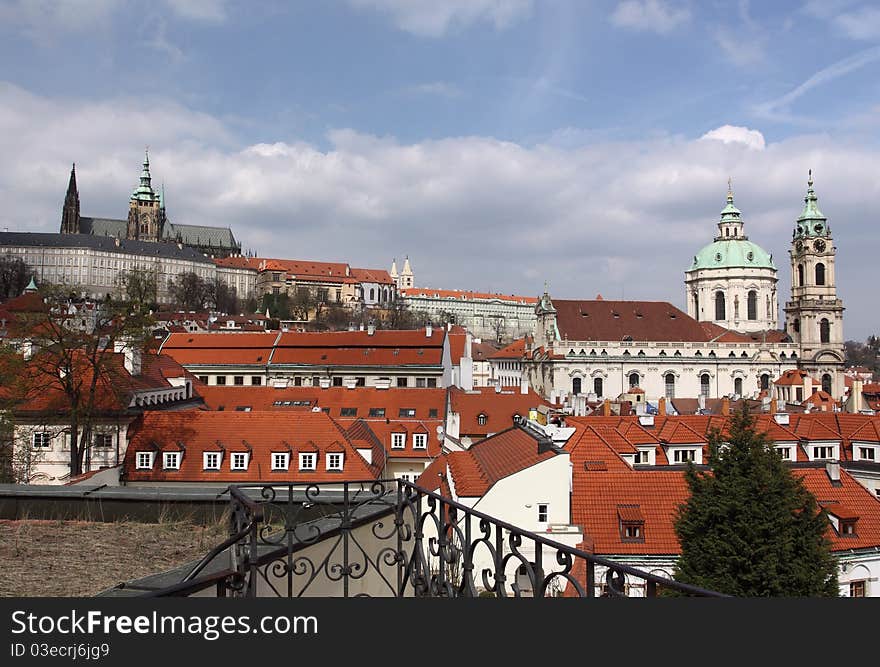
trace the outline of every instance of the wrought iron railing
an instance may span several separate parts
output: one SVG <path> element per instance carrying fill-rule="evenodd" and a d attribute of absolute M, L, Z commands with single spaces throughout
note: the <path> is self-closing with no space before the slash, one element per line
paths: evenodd
<path fill-rule="evenodd" d="M 573 597 L 628 596 L 634 589 L 651 598 L 664 589 L 681 595 L 712 596 L 721 595 L 600 557 L 506 523 L 404 480 L 303 485 L 286 484 L 230 487 L 230 537 L 204 557 L 183 580 L 163 594 L 184 595 L 215 585 L 219 596 L 343 597 L 370 596 L 417 597 Z"/>

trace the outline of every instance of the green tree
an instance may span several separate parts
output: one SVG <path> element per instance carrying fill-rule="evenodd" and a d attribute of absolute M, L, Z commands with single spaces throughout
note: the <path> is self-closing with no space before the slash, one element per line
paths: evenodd
<path fill-rule="evenodd" d="M 0 300 L 18 296 L 21 294 L 32 276 L 32 272 L 21 258 L 8 256 L 0 257 Z"/>
<path fill-rule="evenodd" d="M 686 476 L 691 496 L 679 509 L 674 526 L 681 545 L 681 556 L 676 565 L 675 580 L 733 595 L 746 597 L 815 596 L 836 596 L 838 592 L 836 561 L 830 551 L 827 516 L 812 495 L 784 463 L 765 434 L 756 431 L 754 418 L 744 411 L 732 417 L 726 437 L 715 430 L 709 437 L 709 471 L 698 471 L 690 464 Z"/>
<path fill-rule="evenodd" d="M 171 295 L 177 307 L 184 311 L 201 311 L 213 306 L 213 286 L 194 272 L 184 272 L 177 275 L 170 286 Z"/>
<path fill-rule="evenodd" d="M 121 272 L 117 279 L 122 292 L 123 299 L 134 309 L 144 313 L 157 307 L 157 274 L 155 270 L 145 269 L 134 269 Z"/>

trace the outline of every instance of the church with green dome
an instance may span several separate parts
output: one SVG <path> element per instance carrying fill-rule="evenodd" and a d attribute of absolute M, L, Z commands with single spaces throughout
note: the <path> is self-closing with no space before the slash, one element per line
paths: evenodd
<path fill-rule="evenodd" d="M 691 266 L 685 273 L 687 313 L 697 321 L 712 322 L 727 329 L 745 333 L 778 329 L 777 269 L 770 254 L 746 237 L 741 213 L 734 205 L 733 192 L 729 187 L 726 205 L 717 224 L 718 233 L 713 242 L 702 248 L 694 257 Z"/>

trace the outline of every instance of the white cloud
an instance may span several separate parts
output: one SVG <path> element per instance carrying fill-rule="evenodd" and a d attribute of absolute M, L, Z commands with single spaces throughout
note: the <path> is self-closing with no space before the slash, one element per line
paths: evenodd
<path fill-rule="evenodd" d="M 880 193 L 875 175 L 880 172 L 880 152 L 869 145 L 843 142 L 821 135 L 795 137 L 757 149 L 762 135 L 748 128 L 718 128 L 701 138 L 671 136 L 624 142 L 597 137 L 586 146 L 524 145 L 475 135 L 409 143 L 341 128 L 328 134 L 329 149 L 295 141 L 240 144 L 220 120 L 161 99 L 70 100 L 46 98 L 0 83 L 0 136 L 4 136 L 4 151 L 0 152 L 0 201 L 5 202 L 2 227 L 35 231 L 57 231 L 70 162 L 76 161 L 83 215 L 123 217 L 139 174 L 143 146 L 149 143 L 154 182 L 164 183 L 170 219 L 178 222 L 230 226 L 246 247 L 264 254 L 351 262 L 357 266 L 388 266 L 392 256 L 410 255 L 418 284 L 538 295 L 546 279 L 557 297 L 619 296 L 625 285 L 626 298 L 683 301 L 683 272 L 695 252 L 712 238 L 731 176 L 750 237 L 775 255 L 783 293 L 789 278 L 786 259 L 793 223 L 801 209 L 807 170 L 812 167 L 822 210 L 829 215 L 839 253 L 837 277 L 847 308 L 847 337 L 865 338 L 875 325 L 870 270 L 880 234 L 871 215 Z"/>
<path fill-rule="evenodd" d="M 213 22 L 222 22 L 226 20 L 227 16 L 227 0 L 163 0 L 171 11 L 182 18 L 198 21 Z"/>
<path fill-rule="evenodd" d="M 725 144 L 736 143 L 742 144 L 752 149 L 761 150 L 765 149 L 765 140 L 763 134 L 759 131 L 740 126 L 724 125 L 704 134 L 700 139 L 718 140 Z"/>
<path fill-rule="evenodd" d="M 690 20 L 691 16 L 690 12 L 686 7 L 674 5 L 663 0 L 623 0 L 617 6 L 610 19 L 613 24 L 619 27 L 642 31 L 650 31 L 665 34 L 670 32 L 680 25 Z"/>
<path fill-rule="evenodd" d="M 833 21 L 836 26 L 852 39 L 861 40 L 875 40 L 880 38 L 880 7 L 864 6 L 852 12 L 845 12 L 835 17 Z"/>
<path fill-rule="evenodd" d="M 451 99 L 461 97 L 463 93 L 459 87 L 451 83 L 439 81 L 414 85 L 406 89 L 406 92 L 414 94 L 435 96 L 447 98 Z"/>
<path fill-rule="evenodd" d="M 349 0 L 350 4 L 359 9 L 370 9 L 389 15 L 396 26 L 400 29 L 420 36 L 431 37 L 441 37 L 451 30 L 464 28 L 476 23 L 485 22 L 491 23 L 497 30 L 501 30 L 526 17 L 531 13 L 534 0 Z"/>
<path fill-rule="evenodd" d="M 78 33 L 106 28 L 115 12 L 122 6 L 124 0 L 10 0 L 0 5 L 0 24 L 21 30 L 28 38 L 38 43 L 45 44 L 49 42 L 59 33 Z"/>

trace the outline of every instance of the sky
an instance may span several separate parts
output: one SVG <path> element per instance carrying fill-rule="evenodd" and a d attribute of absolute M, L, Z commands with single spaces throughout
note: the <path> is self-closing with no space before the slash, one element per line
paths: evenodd
<path fill-rule="evenodd" d="M 698 250 L 713 240 L 729 177 L 750 238 L 769 250 L 779 271 L 780 301 L 787 299 L 791 274 L 788 251 L 795 220 L 802 209 L 809 168 L 837 248 L 838 295 L 845 301 L 845 338 L 861 340 L 878 331 L 875 267 L 880 240 L 880 4 L 864 0 L 773 1 L 681 0 L 158 0 L 0 0 L 0 229 L 57 232 L 71 163 L 75 162 L 83 216 L 125 218 L 147 145 L 155 185 L 163 184 L 171 222 L 230 226 L 245 248 L 260 256 L 347 262 L 356 267 L 385 268 L 409 255 L 417 285 L 539 296 L 547 283 L 552 297 L 663 300 L 685 308 L 684 273 Z"/>

